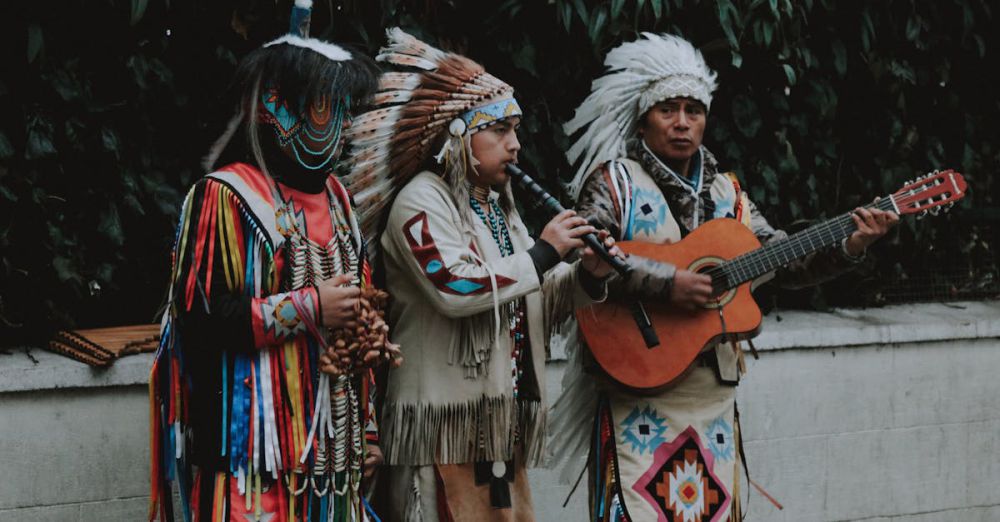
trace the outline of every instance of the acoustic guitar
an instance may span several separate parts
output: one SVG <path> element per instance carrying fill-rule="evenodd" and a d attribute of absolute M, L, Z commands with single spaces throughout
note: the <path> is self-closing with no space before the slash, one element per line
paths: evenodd
<path fill-rule="evenodd" d="M 762 247 L 755 235 L 745 226 L 734 219 L 720 218 L 705 222 L 682 240 L 672 244 L 655 244 L 637 241 L 624 241 L 617 244 L 624 252 L 672 264 L 677 267 L 712 276 L 713 298 L 704 308 L 688 311 L 672 307 L 665 301 L 641 301 L 660 343 L 649 347 L 632 321 L 634 307 L 622 302 L 604 302 L 577 311 L 577 318 L 583 335 L 595 360 L 607 375 L 622 386 L 640 393 L 649 393 L 666 387 L 683 375 L 703 350 L 719 342 L 750 339 L 759 333 L 762 315 L 751 294 L 750 282 L 810 253 L 841 242 L 857 229 L 849 212 Z M 964 196 L 967 186 L 960 173 L 949 170 L 926 175 L 904 185 L 902 189 L 868 206 L 902 214 L 939 214 Z"/>

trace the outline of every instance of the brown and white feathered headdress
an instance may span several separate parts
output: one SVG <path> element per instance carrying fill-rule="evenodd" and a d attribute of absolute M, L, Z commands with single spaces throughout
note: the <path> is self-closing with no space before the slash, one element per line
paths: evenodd
<path fill-rule="evenodd" d="M 587 175 L 600 164 L 626 155 L 626 142 L 636 134 L 640 118 L 657 102 L 676 97 L 687 97 L 700 101 L 709 109 L 716 85 L 716 73 L 709 69 L 700 52 L 687 40 L 673 35 L 643 33 L 638 40 L 622 44 L 608 52 L 604 63 L 608 73 L 592 82 L 592 92 L 576 110 L 573 118 L 563 126 L 568 136 L 587 126 L 585 131 L 566 153 L 571 165 L 582 158 L 579 168 L 570 186 L 570 193 L 576 198 Z"/>
<path fill-rule="evenodd" d="M 485 71 L 481 65 L 465 57 L 437 49 L 396 28 L 387 30 L 388 41 L 376 57 L 376 61 L 395 65 L 403 70 L 383 73 L 370 110 L 356 117 L 345 133 L 350 148 L 349 171 L 341 180 L 353 194 L 366 237 L 374 240 L 383 209 L 391 200 L 395 192 L 420 171 L 432 155 L 443 166 L 446 175 L 463 176 L 471 161 L 468 136 L 479 129 L 508 117 L 521 115 L 521 111 L 513 95 L 513 88 Z M 443 134 L 448 133 L 440 149 L 433 150 Z"/>

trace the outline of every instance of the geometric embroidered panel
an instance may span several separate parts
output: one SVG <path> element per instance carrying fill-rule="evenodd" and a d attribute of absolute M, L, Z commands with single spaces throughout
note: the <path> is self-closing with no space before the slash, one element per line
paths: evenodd
<path fill-rule="evenodd" d="M 430 233 L 426 212 L 419 212 L 405 223 L 402 228 L 403 234 L 417 262 L 422 268 L 425 275 L 440 292 L 456 295 L 471 295 L 487 293 L 491 291 L 490 277 L 467 278 L 453 275 L 444 263 L 441 254 Z M 497 289 L 516 283 L 518 281 L 496 274 Z"/>
<path fill-rule="evenodd" d="M 716 460 L 727 461 L 733 461 L 735 454 L 734 431 L 722 414 L 712 421 L 705 433 L 709 448 Z"/>
<path fill-rule="evenodd" d="M 661 445 L 654 453 L 653 463 L 644 475 L 633 485 L 633 489 L 656 509 L 659 521 L 675 522 L 716 522 L 727 519 L 731 496 L 715 475 L 713 469 L 714 459 L 712 453 L 704 448 L 696 431 L 690 426 L 672 442 Z"/>
<path fill-rule="evenodd" d="M 651 408 L 647 403 L 643 409 L 638 406 L 634 407 L 631 413 L 621 423 L 623 441 L 630 445 L 633 452 L 641 454 L 649 453 L 666 441 L 663 437 L 668 428 L 664 418 L 658 416 L 656 410 Z"/>
<path fill-rule="evenodd" d="M 286 294 L 270 296 L 259 301 L 260 313 L 264 333 L 273 335 L 275 339 L 279 340 L 304 333 L 307 327 L 296 309 L 290 296 Z M 311 293 L 308 293 L 304 300 L 309 310 L 315 309 Z"/>
<path fill-rule="evenodd" d="M 660 228 L 667 222 L 667 205 L 661 193 L 636 187 L 633 190 L 633 199 L 635 207 L 633 213 L 631 226 L 633 234 L 655 235 Z"/>

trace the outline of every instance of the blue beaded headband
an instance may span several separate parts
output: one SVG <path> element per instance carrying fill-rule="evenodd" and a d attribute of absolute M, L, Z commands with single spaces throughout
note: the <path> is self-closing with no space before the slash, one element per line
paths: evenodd
<path fill-rule="evenodd" d="M 465 123 L 468 130 L 471 131 L 490 125 L 504 119 L 515 116 L 522 116 L 522 111 L 516 99 L 511 97 L 483 106 L 475 108 L 462 114 L 460 117 Z"/>

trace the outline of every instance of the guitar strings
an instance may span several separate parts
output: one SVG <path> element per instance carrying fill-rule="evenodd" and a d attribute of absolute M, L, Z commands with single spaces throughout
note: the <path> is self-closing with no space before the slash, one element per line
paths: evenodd
<path fill-rule="evenodd" d="M 849 212 L 797 233 L 781 241 L 741 255 L 726 262 L 711 268 L 702 273 L 711 276 L 713 289 L 727 290 L 770 271 L 789 261 L 825 247 L 836 242 L 838 235 L 843 236 L 852 231 L 853 221 Z M 876 207 L 882 210 L 894 210 L 892 196 L 880 200 L 878 203 L 866 205 L 864 209 Z M 734 281 L 730 281 L 730 276 L 736 276 Z"/>
<path fill-rule="evenodd" d="M 845 237 L 856 229 L 851 216 L 854 212 L 849 212 L 795 234 L 783 240 L 743 254 L 703 272 L 711 277 L 713 289 L 717 294 L 730 289 L 777 268 L 790 261 L 835 243 L 838 237 Z M 878 208 L 885 211 L 895 210 L 901 206 L 906 207 L 923 197 L 933 204 L 935 193 L 928 197 L 925 193 L 931 188 L 943 184 L 942 180 L 937 180 L 933 185 L 898 195 L 890 195 L 862 208 Z M 952 198 L 943 193 L 937 205 L 928 205 L 928 208 L 940 205 Z M 735 281 L 731 281 L 731 276 L 735 276 Z M 819 247 L 813 240 L 819 241 Z"/>

